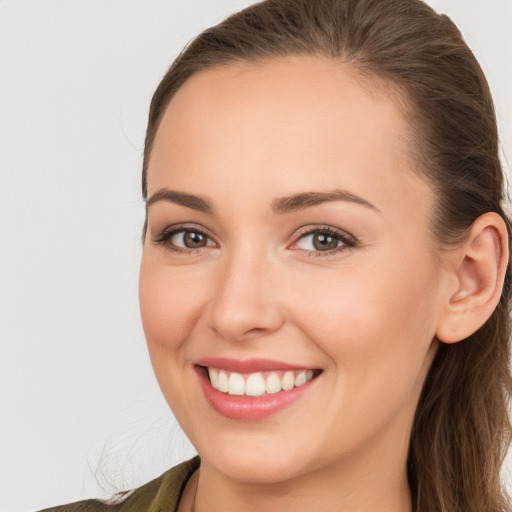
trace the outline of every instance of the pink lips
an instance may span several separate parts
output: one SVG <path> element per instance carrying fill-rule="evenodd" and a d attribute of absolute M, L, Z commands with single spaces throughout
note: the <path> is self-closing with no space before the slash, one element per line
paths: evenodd
<path fill-rule="evenodd" d="M 282 391 L 257 397 L 235 396 L 216 390 L 211 385 L 203 367 L 211 367 L 225 370 L 231 372 L 237 372 L 243 374 L 268 371 L 292 371 L 308 369 L 304 367 L 276 361 L 263 359 L 237 360 L 226 358 L 204 358 L 196 362 L 196 370 L 200 380 L 201 387 L 207 401 L 215 411 L 226 418 L 247 421 L 257 421 L 275 414 L 296 402 L 315 382 L 315 378 L 300 387 L 296 387 L 288 391 Z"/>

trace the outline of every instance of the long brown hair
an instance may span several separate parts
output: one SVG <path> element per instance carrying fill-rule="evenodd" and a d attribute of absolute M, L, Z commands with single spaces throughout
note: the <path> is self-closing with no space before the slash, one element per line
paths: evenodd
<path fill-rule="evenodd" d="M 420 0 L 268 0 L 249 7 L 202 33 L 179 55 L 159 85 L 152 99 L 145 145 L 142 182 L 143 197 L 147 197 L 147 170 L 154 138 L 165 109 L 178 88 L 197 71 L 238 61 L 256 61 L 300 54 L 324 56 L 350 67 L 365 76 L 376 79 L 394 89 L 408 106 L 403 113 L 410 122 L 413 155 L 419 172 L 429 181 L 438 197 L 431 225 L 441 248 L 461 242 L 477 217 L 487 212 L 496 212 L 506 221 L 510 236 L 510 224 L 501 206 L 503 199 L 503 176 L 498 151 L 497 127 L 491 94 L 481 68 L 456 27 L 447 16 L 438 14 Z M 411 436 L 407 468 L 415 512 L 503 512 L 510 509 L 510 503 L 500 479 L 500 469 L 511 439 L 511 425 L 507 407 L 512 391 L 510 368 L 510 268 L 509 264 L 500 303 L 490 318 L 476 333 L 459 343 L 441 344 L 426 380 L 418 405 Z"/>

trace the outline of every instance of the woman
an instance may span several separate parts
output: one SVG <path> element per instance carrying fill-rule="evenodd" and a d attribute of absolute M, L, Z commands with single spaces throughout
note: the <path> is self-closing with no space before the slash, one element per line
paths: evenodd
<path fill-rule="evenodd" d="M 485 78 L 454 24 L 418 0 L 298 0 L 270 0 L 246 9 L 200 35 L 182 53 L 158 86 L 151 104 L 144 156 L 143 193 L 147 208 L 140 279 L 141 313 L 153 368 L 167 402 L 200 456 L 124 497 L 118 510 L 228 511 L 233 510 L 454 511 L 511 510 L 498 473 L 511 436 L 506 404 L 512 389 L 509 367 L 509 222 L 501 207 L 503 189 L 493 105 Z M 56 510 L 108 510 L 107 506 L 90 500 Z"/>

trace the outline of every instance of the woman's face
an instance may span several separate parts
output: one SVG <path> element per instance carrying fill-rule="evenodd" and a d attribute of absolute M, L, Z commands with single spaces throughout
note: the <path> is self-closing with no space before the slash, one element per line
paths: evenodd
<path fill-rule="evenodd" d="M 436 350 L 434 340 L 443 298 L 443 267 L 428 225 L 433 201 L 430 187 L 416 175 L 409 153 L 408 126 L 382 84 L 362 83 L 355 73 L 329 61 L 311 58 L 289 58 L 266 63 L 229 65 L 197 73 L 180 88 L 167 109 L 157 133 L 149 165 L 148 182 L 148 224 L 140 275 L 140 298 L 142 318 L 152 362 L 159 384 L 173 412 L 205 463 L 237 481 L 276 482 L 324 469 L 405 466 L 409 433 L 421 388 Z"/>

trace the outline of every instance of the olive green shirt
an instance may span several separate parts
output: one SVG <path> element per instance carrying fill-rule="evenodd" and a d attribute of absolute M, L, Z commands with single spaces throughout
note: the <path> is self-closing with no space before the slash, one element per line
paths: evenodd
<path fill-rule="evenodd" d="M 46 509 L 39 512 L 176 512 L 184 489 L 187 482 L 192 475 L 199 467 L 200 460 L 198 456 L 172 468 L 157 478 L 129 493 L 127 497 L 117 504 L 108 504 L 104 502 L 92 499 Z"/>

